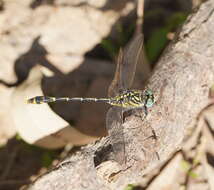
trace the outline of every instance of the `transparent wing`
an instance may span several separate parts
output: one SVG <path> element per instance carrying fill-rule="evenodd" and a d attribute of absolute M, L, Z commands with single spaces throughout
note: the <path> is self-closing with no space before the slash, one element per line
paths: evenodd
<path fill-rule="evenodd" d="M 143 37 L 142 33 L 139 34 L 134 36 L 134 37 L 130 42 L 127 47 L 126 49 L 125 47 L 123 58 L 121 69 L 121 82 L 125 89 L 129 89 L 131 86 L 133 82 L 135 74 L 136 69 L 136 65 L 138 64 L 140 56 L 143 52 L 142 50 L 143 48 Z"/>
<path fill-rule="evenodd" d="M 122 49 L 120 49 L 119 54 L 117 59 L 117 63 L 115 73 L 114 78 L 111 83 L 108 89 L 108 96 L 111 97 L 116 96 L 119 92 L 120 90 L 125 88 L 125 87 L 121 85 L 123 85 L 121 79 L 121 69 L 122 65 L 123 55 Z"/>
<path fill-rule="evenodd" d="M 125 146 L 124 135 L 122 125 L 122 108 L 118 107 L 113 107 L 108 110 L 106 120 L 106 128 L 107 128 L 113 150 L 114 156 L 115 161 L 122 165 L 124 164 L 126 159 L 125 154 Z"/>
<path fill-rule="evenodd" d="M 124 50 L 125 51 L 120 50 L 117 62 L 117 65 L 114 78 L 109 88 L 108 93 L 110 97 L 114 96 L 120 92 L 120 90 L 124 90 L 130 88 L 133 82 L 135 74 L 136 66 L 140 59 L 140 54 L 144 53 L 142 52 L 143 47 L 143 34 L 141 33 L 136 35 L 135 35 L 131 41 L 129 43 Z"/>

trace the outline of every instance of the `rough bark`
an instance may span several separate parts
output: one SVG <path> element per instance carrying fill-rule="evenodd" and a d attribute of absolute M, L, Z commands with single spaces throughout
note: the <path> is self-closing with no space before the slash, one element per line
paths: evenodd
<path fill-rule="evenodd" d="M 183 141 L 187 134 L 187 131 L 192 128 L 200 111 L 209 104 L 209 90 L 214 82 L 214 35 L 213 31 L 214 25 L 214 0 L 208 0 L 200 6 L 200 8 L 190 15 L 177 37 L 168 47 L 159 61 L 149 81 L 148 85 L 155 93 L 156 103 L 149 112 L 145 120 L 142 120 L 135 115 L 127 116 L 123 125 L 126 142 L 127 168 L 122 170 L 118 164 L 112 161 L 102 161 L 106 159 L 111 151 L 108 137 L 102 139 L 95 144 L 89 145 L 67 159 L 56 168 L 34 182 L 29 189 L 79 189 L 77 190 L 86 189 L 90 190 L 103 189 L 123 189 L 127 184 L 143 182 L 143 176 L 165 160 L 174 152 L 180 149 Z M 152 128 L 158 138 L 149 138 L 152 134 Z M 158 160 L 157 152 L 159 156 Z"/>

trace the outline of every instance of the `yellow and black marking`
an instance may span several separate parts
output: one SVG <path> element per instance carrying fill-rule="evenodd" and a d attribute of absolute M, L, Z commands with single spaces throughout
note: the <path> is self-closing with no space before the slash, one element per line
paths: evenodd
<path fill-rule="evenodd" d="M 29 104 L 39 104 L 46 103 L 55 102 L 56 100 L 56 98 L 55 97 L 41 96 L 37 96 L 35 97 L 27 100 L 28 105 Z"/>
<path fill-rule="evenodd" d="M 126 108 L 132 108 L 139 107 L 143 106 L 145 102 L 142 98 L 143 97 L 142 95 L 142 91 L 134 90 L 127 90 L 123 92 L 122 93 L 115 97 L 111 98 L 109 104 L 116 106 L 118 106 Z"/>
<path fill-rule="evenodd" d="M 144 106 L 146 107 L 150 107 L 153 105 L 154 101 L 154 97 L 152 91 L 150 90 L 141 91 L 137 90 L 126 90 L 114 97 L 110 98 L 89 98 L 75 97 L 71 98 L 67 97 L 58 97 L 41 96 L 37 96 L 28 100 L 27 102 L 31 104 L 36 104 L 49 103 L 61 101 L 68 101 L 66 102 L 72 101 L 91 102 L 104 102 L 114 106 L 117 106 L 130 109 Z"/>

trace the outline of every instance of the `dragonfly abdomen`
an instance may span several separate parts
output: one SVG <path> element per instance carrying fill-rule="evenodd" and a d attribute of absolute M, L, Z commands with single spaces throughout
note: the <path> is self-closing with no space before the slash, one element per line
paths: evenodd
<path fill-rule="evenodd" d="M 89 102 L 104 102 L 109 103 L 110 99 L 106 98 L 89 98 L 75 97 L 71 98 L 67 97 L 60 97 L 56 98 L 58 97 L 41 96 L 38 96 L 34 97 L 28 100 L 28 103 L 35 104 L 49 103 L 63 101 L 67 102 L 72 101 Z"/>
<path fill-rule="evenodd" d="M 79 97 L 75 97 L 73 98 L 69 98 L 68 102 L 69 101 L 74 101 L 89 102 L 104 102 L 108 103 L 110 101 L 109 98 L 85 98 Z"/>

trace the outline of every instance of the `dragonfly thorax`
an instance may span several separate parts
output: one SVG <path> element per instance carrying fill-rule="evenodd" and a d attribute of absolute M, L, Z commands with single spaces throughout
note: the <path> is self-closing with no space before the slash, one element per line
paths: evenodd
<path fill-rule="evenodd" d="M 129 109 L 136 108 L 144 106 L 149 108 L 150 106 L 151 108 L 154 103 L 154 98 L 153 94 L 151 90 L 139 91 L 141 90 L 125 90 L 116 96 L 112 98 L 110 98 L 109 103 L 110 105 L 117 106 Z"/>
<path fill-rule="evenodd" d="M 111 98 L 109 102 L 109 104 L 114 105 L 112 106 L 117 106 L 127 108 L 129 109 L 144 106 L 145 102 L 142 98 L 142 91 L 138 90 L 125 90 L 116 96 Z"/>

